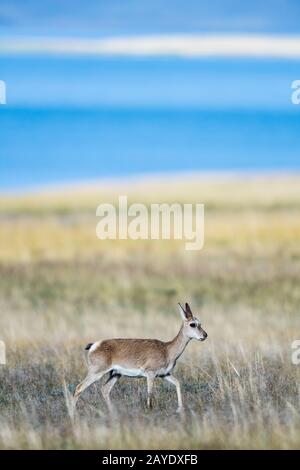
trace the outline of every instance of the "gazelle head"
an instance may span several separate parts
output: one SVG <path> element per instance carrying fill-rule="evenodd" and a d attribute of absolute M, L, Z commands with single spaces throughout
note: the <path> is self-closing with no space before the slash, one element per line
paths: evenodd
<path fill-rule="evenodd" d="M 181 316 L 183 320 L 183 334 L 190 339 L 195 339 L 199 341 L 203 341 L 208 337 L 207 333 L 203 329 L 200 322 L 197 318 L 193 316 L 192 312 L 188 303 L 186 303 L 184 309 L 179 302 L 180 312 Z"/>

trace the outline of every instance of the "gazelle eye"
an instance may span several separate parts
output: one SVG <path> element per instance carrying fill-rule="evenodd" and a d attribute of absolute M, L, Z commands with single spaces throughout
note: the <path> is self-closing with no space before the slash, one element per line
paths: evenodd
<path fill-rule="evenodd" d="M 194 328 L 195 326 L 196 328 L 196 323 L 190 323 L 190 327 Z"/>

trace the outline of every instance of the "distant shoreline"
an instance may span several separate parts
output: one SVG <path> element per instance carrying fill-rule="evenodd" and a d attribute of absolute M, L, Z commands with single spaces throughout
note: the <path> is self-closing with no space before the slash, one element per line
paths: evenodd
<path fill-rule="evenodd" d="M 164 185 L 182 183 L 187 181 L 193 184 L 198 182 L 213 183 L 223 182 L 228 183 L 236 181 L 260 181 L 264 180 L 278 182 L 289 180 L 300 180 L 300 169 L 296 170 L 287 170 L 275 169 L 257 170 L 253 169 L 247 170 L 237 170 L 198 171 L 181 171 L 149 173 L 130 174 L 122 176 L 106 177 L 94 179 L 78 180 L 67 180 L 57 183 L 36 184 L 28 187 L 18 189 L 14 188 L 3 190 L 0 189 L 0 197 L 12 197 L 33 196 L 39 194 L 52 196 L 55 195 L 77 193 L 88 193 L 101 190 L 106 191 L 125 190 L 130 192 L 141 188 L 150 189 L 153 185 L 162 187 Z"/>
<path fill-rule="evenodd" d="M 164 34 L 166 35 L 132 36 L 125 36 L 101 38 L 51 37 L 12 37 L 2 38 L 0 48 L 0 54 L 54 54 L 59 55 L 63 54 L 72 55 L 104 55 L 111 56 L 115 55 L 136 56 L 175 56 L 191 58 L 202 57 L 252 57 L 289 58 L 300 59 L 300 39 L 299 35 L 227 34 Z"/>

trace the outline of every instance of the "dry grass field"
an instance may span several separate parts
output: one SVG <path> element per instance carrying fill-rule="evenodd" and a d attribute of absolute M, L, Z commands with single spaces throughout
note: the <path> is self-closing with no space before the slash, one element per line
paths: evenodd
<path fill-rule="evenodd" d="M 28 195 L 0 195 L 0 338 L 6 342 L 8 363 L 0 368 L 0 449 L 88 449 L 143 448 L 180 449 L 300 448 L 300 367 L 291 363 L 291 342 L 300 337 L 300 176 L 252 175 L 187 175 L 148 180 L 64 188 Z M 186 413 L 181 419 L 176 413 L 176 393 L 170 384 L 157 378 L 154 388 L 154 410 L 146 409 L 146 384 L 144 379 L 121 379 L 111 393 L 118 413 L 111 419 L 108 414 L 97 382 L 84 392 L 78 403 L 78 416 L 75 424 L 71 424 L 66 405 L 66 396 L 86 374 L 83 346 L 87 343 L 110 337 L 156 337 L 166 341 L 175 335 L 181 323 L 176 304 L 188 300 L 210 336 L 204 343 L 191 342 L 178 363 L 174 373 L 181 381 Z M 127 194 L 131 202 L 201 202 L 205 204 L 205 245 L 203 250 L 187 252 L 180 241 L 101 241 L 96 238 L 96 206 L 102 202 L 115 202 L 118 194 Z"/>

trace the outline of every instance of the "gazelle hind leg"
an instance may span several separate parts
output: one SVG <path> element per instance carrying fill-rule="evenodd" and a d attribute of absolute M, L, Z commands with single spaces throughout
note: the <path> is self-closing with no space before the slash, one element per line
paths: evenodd
<path fill-rule="evenodd" d="M 173 384 L 176 388 L 178 403 L 178 405 L 177 412 L 182 413 L 184 410 L 182 400 L 181 392 L 180 383 L 174 376 L 170 375 L 164 377 L 165 380 Z"/>
<path fill-rule="evenodd" d="M 104 374 L 104 372 L 99 372 L 101 373 L 93 374 L 88 374 L 86 378 L 80 383 L 77 386 L 74 392 L 74 398 L 76 398 L 78 399 L 81 393 L 93 383 L 101 378 Z"/>
<path fill-rule="evenodd" d="M 113 406 L 110 399 L 110 394 L 114 386 L 119 379 L 120 377 L 120 375 L 116 374 L 118 375 L 110 375 L 110 376 L 106 382 L 102 387 L 101 389 L 103 397 L 105 401 L 110 412 L 113 412 Z"/>
<path fill-rule="evenodd" d="M 155 376 L 155 374 L 151 373 L 150 373 L 146 375 L 147 381 L 147 392 L 148 390 L 147 405 L 149 409 L 151 409 L 153 405 L 152 395 L 153 387 Z"/>
<path fill-rule="evenodd" d="M 98 380 L 100 380 L 102 377 L 106 372 L 107 371 L 102 371 L 104 372 L 93 373 L 89 373 L 85 379 L 80 383 L 77 386 L 74 392 L 73 397 L 73 413 L 75 413 L 76 405 L 77 402 L 82 392 L 92 384 Z"/>

